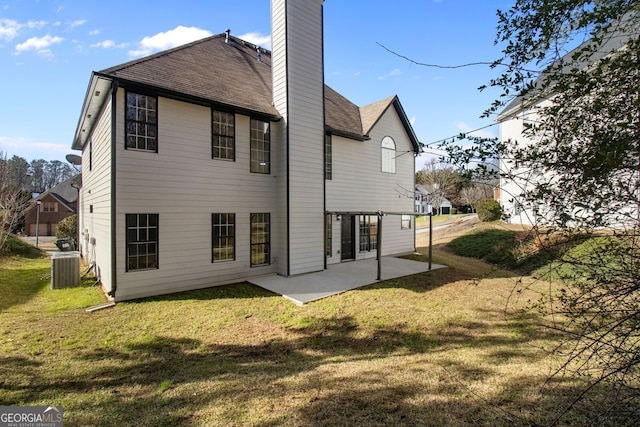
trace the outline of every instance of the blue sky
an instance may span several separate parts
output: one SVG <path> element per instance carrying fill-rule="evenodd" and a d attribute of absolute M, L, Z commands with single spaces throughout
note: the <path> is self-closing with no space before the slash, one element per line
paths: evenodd
<path fill-rule="evenodd" d="M 63 160 L 70 147 L 91 72 L 96 71 L 212 34 L 222 33 L 229 27 L 234 35 L 270 48 L 270 0 L 155 1 L 147 2 L 114 0 L 104 3 L 73 0 L 0 0 L 0 147 L 9 157 L 15 154 L 30 159 Z M 495 60 L 501 51 L 494 44 L 497 9 L 506 9 L 510 4 L 509 0 L 426 0 L 364 1 L 326 0 L 324 4 L 325 54 L 325 82 L 353 102 L 362 106 L 397 93 L 420 141 L 429 143 L 493 123 L 492 119 L 479 119 L 480 114 L 498 94 L 493 90 L 480 92 L 476 89 L 498 73 L 484 66 L 455 69 L 441 69 L 417 66 L 388 52 L 377 43 L 419 62 L 446 65 Z M 475 134 L 497 137 L 497 125 Z M 423 155 L 417 162 L 418 170 L 427 157 Z"/>

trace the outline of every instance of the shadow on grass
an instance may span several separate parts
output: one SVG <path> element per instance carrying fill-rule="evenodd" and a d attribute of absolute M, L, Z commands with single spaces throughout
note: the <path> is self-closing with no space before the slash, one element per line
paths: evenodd
<path fill-rule="evenodd" d="M 234 299 L 251 299 L 258 298 L 281 297 L 279 295 L 247 282 L 233 284 L 216 286 L 195 290 L 143 298 L 126 301 L 129 304 L 138 304 L 150 302 L 168 301 L 211 300 Z"/>
<path fill-rule="evenodd" d="M 33 404 L 44 401 L 56 403 L 62 395 L 65 399 L 66 421 L 71 425 L 109 426 L 113 425 L 248 424 L 267 426 L 283 425 L 464 425 L 472 423 L 487 425 L 545 425 L 576 391 L 563 384 L 540 394 L 541 375 L 516 374 L 500 393 L 488 397 L 474 391 L 474 383 L 495 375 L 494 365 L 505 358 L 503 345 L 522 346 L 516 357 L 540 357 L 524 345 L 540 338 L 538 330 L 523 328 L 513 337 L 498 332 L 512 327 L 509 322 L 496 320 L 489 323 L 463 322 L 432 335 L 409 329 L 402 325 L 386 325 L 369 331 L 359 327 L 354 317 L 312 318 L 303 326 L 289 328 L 284 337 L 249 343 L 211 344 L 198 339 L 157 336 L 115 348 L 98 348 L 77 352 L 67 363 L 84 367 L 51 376 L 43 363 L 21 358 L 2 358 L 0 390 L 5 397 L 3 404 Z M 417 361 L 404 368 L 406 378 L 388 380 L 397 368 L 383 361 L 398 354 L 421 357 L 426 367 Z M 462 347 L 478 351 L 476 359 L 449 358 L 447 352 Z M 330 366 L 359 362 L 357 369 L 332 376 Z M 247 415 L 257 404 L 272 407 L 258 411 L 262 419 Z"/>

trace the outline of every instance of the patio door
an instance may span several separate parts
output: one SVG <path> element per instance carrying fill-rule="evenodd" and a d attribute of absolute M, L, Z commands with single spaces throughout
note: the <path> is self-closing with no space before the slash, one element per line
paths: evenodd
<path fill-rule="evenodd" d="M 351 260 L 355 259 L 355 217 L 343 215 L 341 221 L 341 260 Z"/>

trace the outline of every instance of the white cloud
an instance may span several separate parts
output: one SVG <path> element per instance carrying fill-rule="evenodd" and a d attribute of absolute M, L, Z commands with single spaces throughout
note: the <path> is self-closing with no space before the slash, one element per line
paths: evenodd
<path fill-rule="evenodd" d="M 112 48 L 123 48 L 128 46 L 128 43 L 123 43 L 117 44 L 112 40 L 108 39 L 98 43 L 92 44 L 88 47 L 95 48 L 103 48 L 107 49 Z"/>
<path fill-rule="evenodd" d="M 352 76 L 357 77 L 361 75 L 361 72 L 359 71 L 357 71 L 352 74 L 354 75 Z"/>
<path fill-rule="evenodd" d="M 87 34 L 92 35 L 96 35 L 101 33 L 101 30 L 99 29 L 96 29 L 92 30 Z"/>
<path fill-rule="evenodd" d="M 475 131 L 470 135 L 483 138 L 496 138 L 496 135 L 492 132 L 488 130 L 481 130 Z M 464 122 L 460 121 L 455 123 L 456 128 L 460 130 L 460 131 L 464 133 L 468 133 L 473 130 L 471 127 Z"/>
<path fill-rule="evenodd" d="M 413 125 L 415 124 L 417 119 L 415 118 L 417 117 L 413 116 L 409 119 L 410 124 Z"/>
<path fill-rule="evenodd" d="M 144 37 L 139 43 L 139 48 L 135 50 L 130 51 L 128 55 L 135 57 L 145 56 L 161 50 L 169 49 L 181 45 L 210 36 L 211 32 L 195 27 L 191 27 L 177 26 L 176 28 L 168 31 L 159 33 L 152 36 Z"/>
<path fill-rule="evenodd" d="M 26 27 L 32 29 L 38 29 L 42 28 L 47 25 L 47 22 L 45 21 L 39 20 L 41 21 L 35 21 L 29 20 L 25 25 Z"/>
<path fill-rule="evenodd" d="M 8 19 L 0 19 L 0 40 L 5 40 L 9 41 L 13 39 L 18 35 L 19 31 L 24 28 L 31 29 L 40 29 L 44 27 L 48 24 L 47 21 L 38 20 L 40 21 L 30 20 L 25 23 L 21 23 L 14 20 Z"/>
<path fill-rule="evenodd" d="M 383 80 L 391 76 L 398 76 L 402 74 L 401 70 L 397 68 L 395 68 L 388 73 L 380 76 L 378 78 L 379 80 Z"/>
<path fill-rule="evenodd" d="M 53 45 L 61 43 L 64 39 L 60 37 L 56 36 L 47 35 L 42 37 L 34 37 L 30 38 L 23 43 L 16 45 L 16 54 L 29 51 L 34 51 L 38 54 L 44 56 L 51 56 L 51 52 L 48 48 Z"/>
<path fill-rule="evenodd" d="M 16 21 L 8 19 L 0 19 L 0 39 L 9 41 L 16 37 L 17 34 L 22 25 Z"/>
<path fill-rule="evenodd" d="M 82 19 L 80 20 L 76 20 L 72 22 L 68 25 L 68 28 L 71 29 L 81 26 L 88 22 L 86 19 Z"/>
<path fill-rule="evenodd" d="M 26 158 L 29 161 L 35 158 L 45 158 L 49 159 L 62 158 L 68 153 L 70 149 L 68 144 L 37 141 L 33 141 L 23 137 L 12 137 L 0 136 L 0 149 L 9 157 L 16 155 Z"/>
<path fill-rule="evenodd" d="M 266 49 L 271 50 L 271 35 L 264 35 L 258 32 L 249 32 L 251 33 L 246 33 L 237 37 L 241 39 L 249 42 L 255 45 L 260 46 Z"/>

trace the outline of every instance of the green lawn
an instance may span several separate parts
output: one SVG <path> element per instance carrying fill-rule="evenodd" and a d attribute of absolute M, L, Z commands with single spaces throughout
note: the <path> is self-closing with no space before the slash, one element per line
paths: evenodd
<path fill-rule="evenodd" d="M 46 276 L 50 265 L 47 259 L 0 258 L 0 405 L 63 405 L 66 425 L 109 426 L 117 425 L 168 426 L 172 425 L 339 426 L 476 425 L 485 426 L 550 425 L 574 395 L 581 380 L 544 381 L 557 362 L 544 351 L 557 341 L 540 317 L 518 315 L 520 306 L 532 295 L 512 295 L 517 276 L 479 261 L 435 250 L 435 262 L 449 264 L 450 268 L 381 283 L 299 307 L 276 295 L 245 283 L 118 304 L 113 308 L 86 314 L 83 308 L 103 302 L 105 297 L 93 286 L 51 291 Z M 563 419 L 571 425 L 589 424 L 588 404 Z M 480 285 L 472 279 L 483 275 Z"/>

